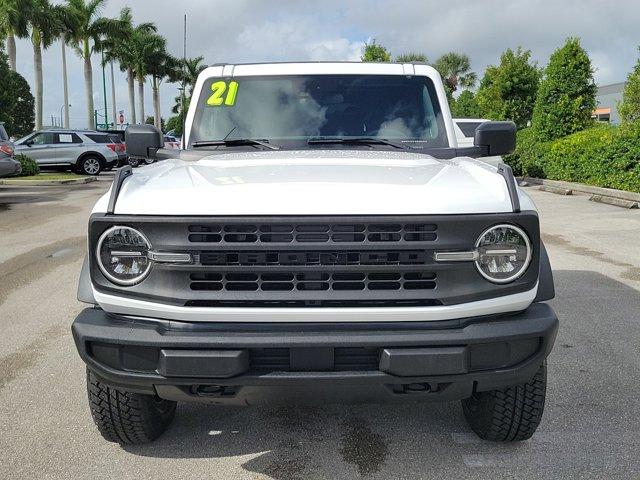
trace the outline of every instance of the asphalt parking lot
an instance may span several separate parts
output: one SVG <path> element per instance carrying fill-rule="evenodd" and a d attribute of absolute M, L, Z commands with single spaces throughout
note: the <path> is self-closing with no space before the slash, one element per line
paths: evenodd
<path fill-rule="evenodd" d="M 540 208 L 543 234 L 555 272 L 557 297 L 553 302 L 562 326 L 550 360 L 547 406 L 542 425 L 532 440 L 518 444 L 492 444 L 479 441 L 466 426 L 459 403 L 347 406 L 335 405 L 312 408 L 224 408 L 182 404 L 169 431 L 153 445 L 123 448 L 103 441 L 92 424 L 86 400 L 84 366 L 75 351 L 69 325 L 83 306 L 75 300 L 76 283 L 85 248 L 86 220 L 95 200 L 108 188 L 110 177 L 102 175 L 97 183 L 58 187 L 0 187 L 0 479 L 42 478 L 169 478 L 173 479 L 234 478 L 363 478 L 380 479 L 421 478 L 638 478 L 640 474 L 640 403 L 638 395 L 640 375 L 640 211 L 592 203 L 583 196 L 565 197 L 527 189 Z"/>

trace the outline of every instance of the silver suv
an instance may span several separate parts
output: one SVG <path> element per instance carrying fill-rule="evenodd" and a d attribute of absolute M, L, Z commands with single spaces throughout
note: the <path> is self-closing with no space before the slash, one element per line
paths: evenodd
<path fill-rule="evenodd" d="M 119 146 L 109 134 L 95 131 L 73 130 L 61 130 L 48 130 L 35 132 L 15 142 L 15 153 L 23 154 L 31 158 L 42 168 L 70 169 L 78 173 L 89 175 L 97 175 L 103 170 L 108 170 L 117 165 L 119 158 Z"/>

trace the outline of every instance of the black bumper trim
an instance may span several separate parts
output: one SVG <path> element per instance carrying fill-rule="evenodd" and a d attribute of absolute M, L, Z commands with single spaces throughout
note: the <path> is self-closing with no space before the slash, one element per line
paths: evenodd
<path fill-rule="evenodd" d="M 254 402 L 258 390 L 270 391 L 275 387 L 337 387 L 340 391 L 366 385 L 367 395 L 377 390 L 384 397 L 399 397 L 398 388 L 404 385 L 428 385 L 427 390 L 409 397 L 430 400 L 452 400 L 470 395 L 474 390 L 483 391 L 525 382 L 534 375 L 551 350 L 558 330 L 558 320 L 550 306 L 538 302 L 522 312 L 506 315 L 460 320 L 457 327 L 448 322 L 426 322 L 418 324 L 392 323 L 362 326 L 334 324 L 318 329 L 318 325 L 279 325 L 272 331 L 269 324 L 242 325 L 226 324 L 181 324 L 177 322 L 138 320 L 108 314 L 99 309 L 89 308 L 82 311 L 73 323 L 72 332 L 80 355 L 90 369 L 105 383 L 127 390 L 157 394 L 170 399 L 205 401 L 216 403 L 246 403 L 248 394 Z M 230 378 L 202 378 L 190 376 L 164 376 L 157 372 L 140 372 L 119 370 L 99 362 L 91 355 L 88 346 L 93 343 L 156 348 L 165 350 L 186 349 L 191 350 L 189 361 L 194 362 L 193 352 L 199 350 L 266 348 L 376 347 L 414 350 L 418 348 L 443 353 L 465 352 L 474 346 L 496 343 L 524 341 L 534 339 L 540 340 L 534 354 L 512 366 L 464 373 L 465 369 L 456 363 L 453 368 L 445 362 L 441 375 L 433 375 L 439 364 L 427 359 L 429 375 L 410 376 L 415 370 L 392 369 L 393 373 L 380 370 L 368 371 L 278 371 L 262 373 L 249 370 Z M 204 385 L 220 386 L 226 393 L 218 395 L 201 395 L 193 390 Z M 460 362 L 461 356 L 452 355 L 452 362 Z M 452 347 L 450 352 L 442 347 Z"/>

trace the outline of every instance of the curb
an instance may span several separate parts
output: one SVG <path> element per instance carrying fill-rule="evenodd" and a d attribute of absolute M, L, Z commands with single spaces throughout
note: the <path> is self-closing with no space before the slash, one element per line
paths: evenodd
<path fill-rule="evenodd" d="M 10 179 L 0 180 L 0 185 L 23 186 L 47 186 L 66 185 L 70 185 L 85 184 L 97 181 L 97 177 L 91 176 L 93 177 L 86 177 L 75 179 L 53 180 L 26 180 Z"/>
<path fill-rule="evenodd" d="M 574 193 L 581 193 L 593 195 L 628 201 L 629 202 L 640 202 L 640 193 L 626 191 L 587 185 L 577 183 L 562 181 L 549 180 L 530 177 L 522 177 L 522 180 L 532 185 L 540 185 L 544 187 L 550 187 L 553 189 L 564 190 L 568 190 Z"/>

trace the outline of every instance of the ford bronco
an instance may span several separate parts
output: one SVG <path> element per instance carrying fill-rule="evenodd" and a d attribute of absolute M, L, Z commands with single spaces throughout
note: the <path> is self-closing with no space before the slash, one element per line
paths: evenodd
<path fill-rule="evenodd" d="M 88 224 L 88 253 L 81 274 L 77 298 L 91 305 L 80 313 L 71 327 L 78 351 L 86 365 L 89 403 L 94 422 L 105 439 L 125 444 L 150 442 L 163 433 L 173 419 L 177 402 L 196 401 L 216 405 L 293 403 L 411 401 L 460 401 L 470 428 L 485 440 L 514 442 L 533 436 L 544 409 L 548 355 L 556 337 L 558 319 L 546 301 L 554 297 L 553 275 L 540 234 L 535 204 L 517 185 L 509 166 L 484 164 L 482 157 L 506 155 L 515 147 L 515 125 L 510 122 L 485 122 L 475 130 L 473 146 L 459 148 L 440 74 L 423 64 L 325 63 L 213 65 L 199 75 L 186 120 L 181 150 L 164 150 L 162 133 L 150 125 L 129 126 L 126 135 L 127 152 L 136 159 L 166 160 L 132 172 L 128 165 L 117 171 L 112 187 L 95 205 Z"/>

